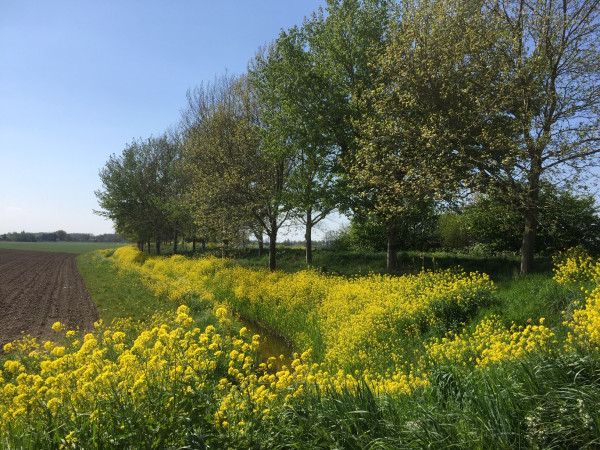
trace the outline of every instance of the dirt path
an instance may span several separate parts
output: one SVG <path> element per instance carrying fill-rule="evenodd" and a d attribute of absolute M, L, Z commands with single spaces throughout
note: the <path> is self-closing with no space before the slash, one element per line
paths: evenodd
<path fill-rule="evenodd" d="M 0 249 L 0 349 L 5 344 L 21 337 L 22 331 L 40 339 L 48 339 L 53 337 L 52 324 L 57 321 L 65 324 L 69 330 L 79 326 L 82 330 L 92 330 L 94 321 L 98 320 L 98 313 L 75 262 L 76 254 Z"/>

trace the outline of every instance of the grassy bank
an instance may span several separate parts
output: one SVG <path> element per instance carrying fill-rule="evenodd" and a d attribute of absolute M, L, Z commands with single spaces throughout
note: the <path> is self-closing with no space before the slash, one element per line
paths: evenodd
<path fill-rule="evenodd" d="M 79 257 L 79 263 L 104 316 L 117 319 L 87 337 L 63 329 L 64 342 L 59 345 L 14 344 L 0 374 L 0 442 L 7 448 L 109 447 L 264 448 L 596 448 L 600 443 L 600 359 L 598 355 L 600 311 L 600 264 L 579 258 L 557 267 L 556 280 L 546 273 L 525 278 L 499 277 L 491 296 L 484 278 L 452 277 L 442 271 L 429 278 L 412 277 L 403 281 L 374 276 L 345 279 L 315 271 L 271 274 L 217 259 L 190 260 L 181 256 L 156 258 L 126 250 Z M 325 350 L 322 362 L 310 351 L 294 356 L 290 367 L 274 370 L 271 361 L 261 364 L 257 358 L 258 338 L 236 324 L 230 312 L 245 302 L 256 312 L 264 301 L 264 312 L 288 322 L 283 310 L 291 307 L 294 317 L 316 310 L 314 320 L 349 329 L 345 339 L 327 341 L 326 350 L 350 342 L 358 354 L 390 340 L 391 332 L 415 331 L 415 338 L 404 351 L 413 352 L 412 366 L 354 371 L 343 370 L 339 360 Z M 438 298 L 431 308 L 421 301 L 411 315 L 371 314 L 356 290 L 391 292 L 400 285 L 408 295 L 413 281 L 422 283 L 415 292 L 428 292 L 425 299 Z M 374 341 L 351 338 L 358 332 L 362 322 L 388 326 L 386 333 L 373 333 Z M 351 312 L 324 307 L 335 294 L 358 307 Z M 475 293 L 477 307 L 455 321 L 456 308 L 447 305 L 471 305 L 467 292 Z M 378 353 L 393 355 L 396 350 L 381 348 Z M 356 283 L 349 289 L 342 289 L 343 283 Z M 393 322 L 382 322 L 377 318 L 392 318 Z"/>

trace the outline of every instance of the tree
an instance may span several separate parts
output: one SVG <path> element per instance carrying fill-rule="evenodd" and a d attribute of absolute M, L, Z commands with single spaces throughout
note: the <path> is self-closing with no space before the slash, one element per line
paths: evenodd
<path fill-rule="evenodd" d="M 600 252 L 600 219 L 594 197 L 565 190 L 559 190 L 548 183 L 543 183 L 540 191 L 539 204 L 539 230 L 536 241 L 535 251 L 550 254 L 576 246 L 582 246 L 592 253 Z M 522 234 L 522 216 L 506 199 L 487 196 L 478 196 L 475 201 L 464 208 L 462 215 L 472 241 L 481 243 L 493 251 L 519 251 Z"/>
<path fill-rule="evenodd" d="M 540 211 L 540 194 L 543 178 L 552 179 L 555 183 L 580 176 L 592 164 L 597 164 L 597 155 L 600 150 L 599 124 L 600 90 L 600 54 L 598 50 L 600 19 L 599 2 L 594 0 L 557 1 L 543 0 L 501 1 L 494 17 L 502 21 L 511 38 L 511 52 L 505 66 L 507 70 L 505 81 L 509 94 L 503 99 L 502 112 L 509 120 L 513 141 L 503 154 L 499 169 L 489 170 L 495 159 L 482 160 L 477 166 L 483 182 L 497 191 L 504 191 L 516 201 L 524 220 L 524 228 L 521 249 L 521 274 L 527 273 L 532 269 Z"/>
<path fill-rule="evenodd" d="M 68 232 L 67 234 L 66 231 L 62 230 L 59 230 L 54 233 L 56 237 L 56 240 L 61 241 L 71 240 L 69 238 Z"/>
<path fill-rule="evenodd" d="M 336 154 L 330 131 L 332 96 L 328 78 L 314 60 L 314 55 L 309 51 L 306 36 L 297 26 L 283 32 L 267 52 L 259 53 L 254 60 L 250 70 L 251 81 L 256 88 L 262 105 L 263 141 L 265 151 L 277 157 L 282 157 L 290 161 L 289 177 L 282 199 L 297 220 L 305 225 L 306 255 L 306 264 L 312 264 L 312 228 L 328 215 L 335 208 L 333 164 Z"/>
<path fill-rule="evenodd" d="M 465 215 L 452 211 L 446 211 L 438 216 L 437 238 L 442 248 L 455 250 L 468 248 L 467 247 L 472 243 L 468 228 L 468 224 Z"/>
<path fill-rule="evenodd" d="M 399 98 L 396 106 L 387 112 L 401 118 L 406 106 L 417 104 L 427 112 L 428 121 L 422 123 L 421 136 L 425 138 L 424 148 L 447 155 L 437 160 L 440 168 L 449 169 L 452 176 L 461 174 L 464 185 L 478 191 L 510 199 L 524 221 L 521 248 L 521 274 L 531 271 L 539 221 L 541 180 L 545 178 L 554 182 L 571 181 L 585 174 L 586 169 L 597 163 L 597 155 L 600 150 L 598 132 L 598 108 L 600 104 L 600 59 L 598 50 L 599 2 L 594 0 L 503 0 L 494 2 L 483 0 L 431 2 L 425 1 L 406 4 L 402 14 L 402 26 L 393 34 L 385 54 L 380 60 L 390 98 Z M 406 70 L 400 70 L 408 60 L 418 63 L 417 75 L 422 79 L 421 87 L 406 101 L 400 101 L 409 92 L 404 89 Z M 414 24 L 415 35 L 406 40 L 406 24 Z"/>
<path fill-rule="evenodd" d="M 408 250 L 428 250 L 435 246 L 435 234 L 438 216 L 435 212 L 434 203 L 430 202 L 405 208 L 400 221 L 398 219 L 395 240 L 401 248 Z M 385 251 L 388 247 L 389 237 L 386 223 L 381 221 L 377 215 L 371 214 L 364 215 L 356 214 L 351 219 L 351 223 L 348 230 L 348 239 L 354 250 L 361 251 Z"/>
<path fill-rule="evenodd" d="M 188 94 L 188 108 L 184 115 L 183 121 L 185 132 L 186 164 L 191 182 L 189 187 L 188 196 L 193 205 L 196 223 L 208 233 L 220 236 L 226 246 L 231 238 L 257 226 L 269 236 L 269 263 L 271 271 L 276 269 L 276 243 L 278 230 L 288 217 L 281 199 L 288 175 L 287 158 L 265 152 L 261 140 L 261 111 L 259 102 L 246 77 L 234 77 L 224 76 L 208 87 L 201 86 Z"/>
<path fill-rule="evenodd" d="M 366 97 L 373 88 L 379 68 L 371 64 L 374 55 L 380 55 L 385 47 L 386 35 L 390 18 L 390 2 L 373 0 L 329 0 L 325 12 L 320 10 L 304 23 L 303 30 L 314 64 L 328 81 L 327 95 L 322 101 L 328 104 L 327 118 L 323 127 L 337 148 L 334 170 L 336 177 L 336 202 L 343 210 L 366 215 L 378 202 L 377 190 L 369 190 L 365 182 L 368 177 L 362 177 L 360 168 L 363 163 L 360 151 L 364 123 L 369 120 L 372 110 Z M 395 239 L 397 227 L 397 216 L 393 214 L 379 217 L 388 225 L 388 270 L 395 270 L 397 265 L 397 243 Z"/>
<path fill-rule="evenodd" d="M 159 254 L 162 240 L 173 235 L 180 210 L 177 205 L 181 186 L 177 178 L 177 162 L 179 158 L 179 146 L 165 135 L 156 138 L 141 139 L 128 144 L 120 156 L 112 155 L 100 173 L 103 188 L 95 192 L 101 209 L 95 212 L 114 221 L 116 232 L 137 242 L 140 247 L 147 241 L 154 238 L 156 242 L 156 253 Z"/>
<path fill-rule="evenodd" d="M 472 15 L 473 2 L 442 2 L 419 1 L 404 3 L 398 6 L 385 34 L 384 48 L 371 49 L 368 54 L 373 80 L 358 102 L 362 112 L 361 120 L 357 122 L 359 147 L 356 152 L 351 169 L 352 180 L 367 201 L 367 205 L 386 225 L 388 236 L 388 270 L 396 267 L 395 253 L 398 243 L 395 237 L 403 219 L 414 209 L 437 200 L 449 200 L 461 186 L 461 181 L 468 172 L 468 166 L 455 157 L 460 136 L 452 132 L 457 126 L 450 127 L 447 122 L 455 119 L 452 110 L 454 102 L 453 89 L 457 84 L 464 88 L 464 74 L 457 76 L 457 67 L 461 67 L 465 53 L 481 48 L 486 49 L 494 33 L 490 31 L 482 37 L 470 34 L 474 27 L 470 22 L 477 21 L 478 15 Z"/>

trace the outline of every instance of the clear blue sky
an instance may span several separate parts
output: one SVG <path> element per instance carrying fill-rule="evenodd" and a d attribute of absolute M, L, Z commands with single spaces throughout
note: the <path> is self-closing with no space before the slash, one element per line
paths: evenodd
<path fill-rule="evenodd" d="M 146 138 L 163 132 L 178 121 L 185 104 L 187 90 L 224 72 L 242 73 L 258 48 L 276 38 L 281 30 L 299 24 L 326 0 L 235 0 L 178 0 L 148 1 L 110 0 L 96 1 L 0 0 L 0 234 L 15 231 L 49 231 L 86 232 L 97 234 L 113 232 L 112 223 L 92 213 L 98 207 L 94 192 L 101 187 L 98 174 L 112 153 L 119 154 L 132 138 Z"/>

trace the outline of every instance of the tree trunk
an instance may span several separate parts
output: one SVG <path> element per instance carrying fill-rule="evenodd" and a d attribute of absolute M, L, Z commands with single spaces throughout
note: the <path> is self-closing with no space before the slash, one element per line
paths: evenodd
<path fill-rule="evenodd" d="M 386 225 L 387 239 L 387 272 L 393 272 L 397 271 L 398 267 L 397 256 L 398 247 L 397 232 L 398 229 L 396 219 L 389 219 Z"/>
<path fill-rule="evenodd" d="M 262 257 L 264 250 L 264 244 L 263 237 L 261 236 L 259 237 L 258 238 L 258 257 Z"/>
<path fill-rule="evenodd" d="M 222 242 L 222 257 L 223 259 L 227 257 L 228 255 L 228 250 L 229 240 L 225 239 Z"/>
<path fill-rule="evenodd" d="M 531 171 L 528 176 L 528 190 L 526 194 L 526 202 L 524 206 L 523 213 L 525 224 L 521 249 L 521 275 L 526 275 L 533 269 L 534 263 L 535 242 L 537 234 L 539 211 L 540 176 L 542 169 L 541 164 L 541 158 L 533 158 Z"/>
<path fill-rule="evenodd" d="M 178 248 L 178 237 L 176 229 L 174 232 L 174 238 L 173 236 L 174 241 L 173 248 L 173 254 L 177 254 Z"/>
<path fill-rule="evenodd" d="M 156 241 L 156 255 L 160 255 L 161 249 L 161 238 L 157 238 Z"/>
<path fill-rule="evenodd" d="M 536 241 L 538 222 L 538 212 L 537 208 L 527 210 L 524 214 L 525 224 L 521 249 L 521 267 L 520 271 L 521 275 L 526 275 L 533 269 L 534 263 L 535 239 Z"/>
<path fill-rule="evenodd" d="M 205 252 L 206 248 L 206 240 L 204 239 L 201 240 L 202 247 L 202 251 Z"/>
<path fill-rule="evenodd" d="M 257 240 L 258 246 L 258 255 L 259 259 L 263 254 L 264 248 L 264 238 L 263 240 L 264 234 L 264 229 L 261 227 L 259 232 L 257 229 L 253 229 L 253 231 L 252 231 L 254 235 Z"/>
<path fill-rule="evenodd" d="M 151 251 L 151 242 L 150 239 L 147 243 L 148 245 L 148 252 L 150 255 Z"/>
<path fill-rule="evenodd" d="M 270 234 L 269 235 L 269 267 L 270 271 L 275 271 L 276 269 L 276 235 L 274 236 Z"/>
<path fill-rule="evenodd" d="M 276 271 L 276 241 L 278 228 L 277 221 L 277 217 L 270 219 L 270 230 L 268 230 L 269 241 L 269 267 L 270 271 Z"/>
<path fill-rule="evenodd" d="M 192 250 L 195 255 L 196 249 L 196 238 L 197 237 L 193 236 L 192 243 Z"/>
<path fill-rule="evenodd" d="M 139 250 L 143 252 L 143 250 L 144 246 L 143 241 L 137 241 L 137 246 L 138 250 Z"/>
<path fill-rule="evenodd" d="M 313 227 L 312 218 L 312 209 L 308 208 L 306 212 L 306 223 L 305 221 L 306 227 L 305 231 L 306 251 L 306 261 L 307 265 L 311 265 L 313 261 L 312 254 L 312 225 Z"/>

